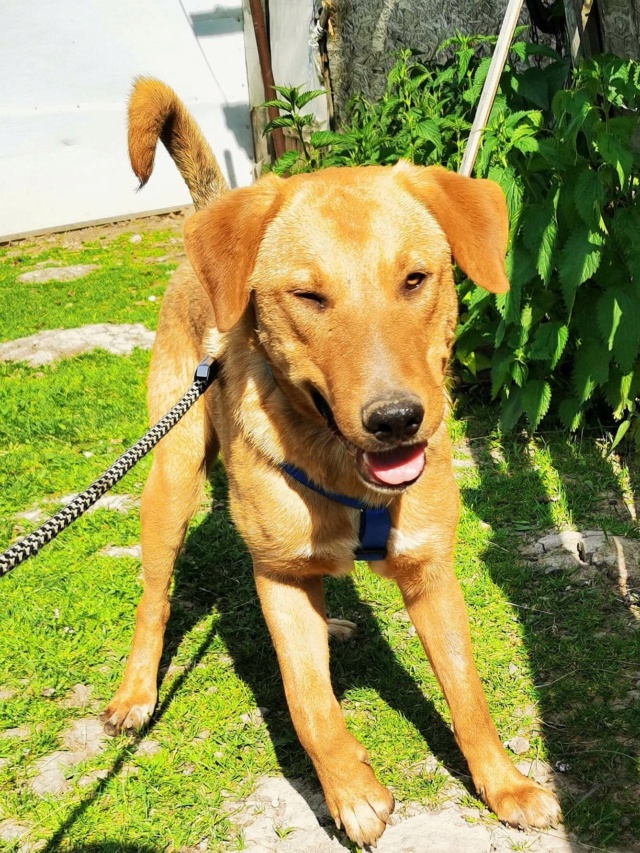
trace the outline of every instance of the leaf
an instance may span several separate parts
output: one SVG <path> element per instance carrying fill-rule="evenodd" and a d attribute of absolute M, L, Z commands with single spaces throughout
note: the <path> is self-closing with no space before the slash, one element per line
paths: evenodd
<path fill-rule="evenodd" d="M 288 102 L 289 108 L 295 103 L 299 89 L 299 87 L 294 87 L 280 86 L 274 85 L 273 87 L 276 92 L 282 96 L 282 98 Z"/>
<path fill-rule="evenodd" d="M 531 304 L 527 304 L 523 307 L 520 318 L 518 345 L 521 349 L 524 346 L 528 339 L 533 320 L 533 312 Z"/>
<path fill-rule="evenodd" d="M 541 324 L 536 331 L 528 356 L 532 360 L 548 360 L 552 369 L 555 368 L 563 352 L 569 337 L 569 330 L 567 325 L 555 321 Z"/>
<path fill-rule="evenodd" d="M 612 350 L 615 337 L 619 326 L 622 313 L 620 288 L 612 287 L 605 291 L 598 300 L 596 316 L 598 327 L 605 343 L 608 349 Z"/>
<path fill-rule="evenodd" d="M 474 54 L 473 50 L 469 48 L 463 48 L 456 52 L 456 58 L 458 66 L 458 77 L 460 79 L 466 75 L 470 61 Z"/>
<path fill-rule="evenodd" d="M 634 285 L 640 291 L 640 241 L 637 237 L 640 233 L 640 209 L 634 208 L 619 208 L 615 213 L 612 223 L 612 232 L 617 247 L 621 254 L 625 257 L 627 269 Z"/>
<path fill-rule="evenodd" d="M 345 147 L 352 147 L 355 145 L 355 141 L 351 138 L 341 133 L 337 133 L 332 131 L 317 131 L 311 134 L 310 139 L 311 145 L 317 148 L 325 147 L 329 145 L 341 145 Z"/>
<path fill-rule="evenodd" d="M 517 243 L 507 255 L 505 263 L 506 265 L 506 272 L 512 288 L 518 288 L 518 300 L 521 287 L 535 277 L 536 271 L 534 260 L 530 252 L 522 245 Z M 519 314 L 519 304 L 516 313 Z M 514 321 L 519 318 L 515 316 Z"/>
<path fill-rule="evenodd" d="M 529 380 L 523 390 L 522 397 L 522 404 L 532 430 L 536 429 L 542 419 L 547 413 L 549 409 L 551 398 L 551 389 L 549 383 L 543 380 L 533 379 L 535 380 Z"/>
<path fill-rule="evenodd" d="M 632 419 L 628 417 L 628 419 L 622 422 L 617 429 L 616 434 L 608 452 L 610 454 L 618 445 L 623 439 L 632 423 Z"/>
<path fill-rule="evenodd" d="M 321 96 L 326 96 L 327 92 L 324 90 L 312 90 L 301 93 L 297 98 L 295 106 L 299 109 L 305 106 L 312 100 Z"/>
<path fill-rule="evenodd" d="M 601 215 L 601 210 L 605 200 L 605 191 L 597 172 L 589 168 L 584 168 L 580 172 L 574 188 L 573 199 L 577 210 L 584 223 L 591 229 L 597 228 Z"/>
<path fill-rule="evenodd" d="M 546 110 L 549 105 L 549 88 L 548 79 L 543 69 L 532 67 L 525 70 L 517 79 L 517 91 L 519 95 L 536 106 Z"/>
<path fill-rule="evenodd" d="M 511 366 L 510 374 L 517 386 L 522 387 L 526 381 L 528 374 L 528 369 L 522 362 L 514 361 Z"/>
<path fill-rule="evenodd" d="M 496 181 L 503 190 L 505 197 L 510 221 L 514 221 L 519 216 L 522 200 L 522 191 L 520 180 L 515 171 L 512 167 L 503 168 L 497 167 L 492 167 L 489 171 L 488 175 L 489 179 Z"/>
<path fill-rule="evenodd" d="M 513 129 L 519 124 L 521 123 L 524 118 L 529 118 L 532 114 L 541 115 L 536 111 L 521 110 L 509 114 L 504 121 L 505 128 Z"/>
<path fill-rule="evenodd" d="M 300 153 L 296 150 L 293 150 L 286 152 L 274 163 L 273 168 L 274 173 L 278 175 L 282 175 L 293 167 L 297 163 L 300 158 Z"/>
<path fill-rule="evenodd" d="M 521 232 L 523 241 L 534 255 L 536 269 L 546 286 L 553 270 L 554 253 L 557 234 L 557 228 L 554 201 L 554 193 L 551 192 L 544 203 L 526 207 L 522 220 Z"/>
<path fill-rule="evenodd" d="M 438 124 L 434 119 L 428 118 L 418 123 L 415 128 L 417 135 L 421 138 L 432 142 L 438 151 L 441 151 L 443 146 L 442 137 Z"/>
<path fill-rule="evenodd" d="M 271 107 L 283 110 L 289 112 L 291 109 L 291 104 L 287 102 L 276 99 L 268 100 L 259 105 L 264 108 Z"/>
<path fill-rule="evenodd" d="M 531 136 L 523 136 L 517 139 L 514 139 L 512 145 L 523 153 L 533 153 L 538 151 L 539 145 L 538 141 Z"/>
<path fill-rule="evenodd" d="M 514 352 L 509 348 L 500 348 L 494 352 L 491 365 L 491 375 L 492 387 L 491 394 L 493 400 L 497 397 L 501 388 L 505 385 L 505 382 L 510 374 L 510 368 L 514 358 Z"/>
<path fill-rule="evenodd" d="M 491 63 L 492 57 L 488 56 L 483 59 L 479 64 L 473 76 L 473 82 L 471 86 L 462 96 L 464 100 L 473 105 L 479 97 Z"/>
<path fill-rule="evenodd" d="M 619 418 L 629 409 L 632 404 L 636 389 L 634 386 L 635 373 L 631 372 L 623 375 L 620 371 L 614 368 L 610 377 L 605 387 L 605 396 L 607 401 L 611 407 L 615 418 Z"/>
<path fill-rule="evenodd" d="M 579 403 L 584 403 L 591 395 L 596 387 L 605 384 L 608 378 L 610 361 L 607 349 L 600 341 L 591 340 L 582 344 L 578 349 L 575 357 L 572 383 Z"/>
<path fill-rule="evenodd" d="M 576 290 L 583 282 L 592 277 L 597 270 L 600 263 L 603 240 L 602 236 L 597 232 L 592 231 L 585 226 L 580 226 L 571 234 L 560 252 L 558 268 L 563 293 L 567 307 L 572 308 Z"/>
<path fill-rule="evenodd" d="M 538 255 L 536 261 L 536 268 L 544 284 L 548 284 L 554 268 L 554 253 L 557 235 L 557 226 L 554 213 L 552 212 L 541 234 Z"/>
<path fill-rule="evenodd" d="M 633 157 L 630 150 L 619 137 L 605 129 L 598 135 L 597 140 L 598 150 L 604 161 L 615 168 L 618 175 L 621 189 L 624 189 L 628 181 L 633 163 Z"/>
<path fill-rule="evenodd" d="M 290 116 L 279 116 L 268 122 L 263 131 L 263 134 L 267 134 L 276 128 L 295 127 L 295 119 Z"/>
<path fill-rule="evenodd" d="M 503 406 L 500 413 L 500 427 L 505 432 L 511 431 L 518 421 L 524 412 L 522 401 L 522 389 L 518 388 L 513 388 L 507 401 Z"/>
<path fill-rule="evenodd" d="M 583 416 L 580 404 L 574 397 L 568 397 L 559 404 L 558 409 L 558 414 L 563 424 L 572 432 L 578 429 L 582 420 Z"/>
<path fill-rule="evenodd" d="M 638 321 L 639 307 L 636 300 L 632 298 L 622 286 L 610 286 L 603 292 L 597 303 L 596 318 L 599 331 L 608 348 L 612 353 L 616 362 L 624 373 L 630 372 L 638 354 L 638 348 L 640 341 L 640 325 Z"/>
<path fill-rule="evenodd" d="M 491 136 L 485 133 L 482 137 L 480 150 L 477 157 L 475 169 L 476 175 L 481 176 L 485 175 L 492 160 L 492 154 L 500 144 L 500 140 L 495 136 Z"/>

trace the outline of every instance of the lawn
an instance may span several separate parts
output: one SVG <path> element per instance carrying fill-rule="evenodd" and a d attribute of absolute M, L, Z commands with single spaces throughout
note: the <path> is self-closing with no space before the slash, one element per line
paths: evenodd
<path fill-rule="evenodd" d="M 188 849 L 241 850 L 244 842 L 228 806 L 248 795 L 261 775 L 281 772 L 291 778 L 314 779 L 311 765 L 297 741 L 287 713 L 275 657 L 254 593 L 250 561 L 228 518 L 224 472 L 215 468 L 207 501 L 193 521 L 176 570 L 158 710 L 145 737 L 107 739 L 99 752 L 67 768 L 64 792 L 40 797 L 30 787 L 39 761 L 60 748 L 60 737 L 74 720 L 97 715 L 118 684 L 126 658 L 140 587 L 140 564 L 135 554 L 112 556 L 105 549 L 137 545 L 139 529 L 136 507 L 150 462 L 146 458 L 114 490 L 131 498 L 129 511 L 99 510 L 82 518 L 34 558 L 0 581 L 0 821 L 15 820 L 29 829 L 29 843 L 42 842 L 45 850 L 158 851 Z M 580 840 L 604 849 L 639 850 L 640 626 L 637 609 L 624 606 L 606 576 L 584 584 L 566 571 L 536 572 L 518 556 L 523 540 L 553 528 L 600 529 L 637 538 L 639 527 L 626 509 L 640 485 L 632 466 L 608 456 L 598 430 L 569 439 L 559 432 L 500 438 L 494 427 L 496 414 L 459 398 L 451 420 L 463 506 L 455 564 L 469 608 L 478 667 L 501 738 L 525 737 L 529 748 L 513 761 L 540 759 L 555 767 L 566 825 Z M 349 643 L 332 647 L 333 682 L 352 732 L 369 748 L 376 773 L 401 802 L 434 805 L 453 799 L 489 820 L 466 786 L 465 767 L 451 736 L 447 709 L 395 588 L 359 564 L 350 577 L 326 583 L 329 615 L 354 620 L 359 628 Z M 52 513 L 64 496 L 81 490 L 145 429 L 144 388 L 149 352 L 118 356 L 96 351 L 40 368 L 0 363 L 0 550 L 36 525 L 18 514 L 39 508 Z M 140 322 L 153 330 L 167 277 L 176 264 L 175 230 L 147 230 L 136 244 L 127 231 L 63 248 L 62 241 L 38 241 L 0 249 L 0 340 L 95 322 Z M 43 264 L 93 263 L 99 268 L 78 281 L 37 285 L 16 283 L 17 274 Z M 5 843 L 7 850 L 21 849 L 18 841 Z M 269 708 L 264 718 L 250 712 Z"/>

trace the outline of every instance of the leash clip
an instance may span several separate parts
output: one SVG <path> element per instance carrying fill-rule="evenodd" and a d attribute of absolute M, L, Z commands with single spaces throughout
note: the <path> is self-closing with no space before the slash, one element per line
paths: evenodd
<path fill-rule="evenodd" d="M 219 373 L 220 367 L 219 363 L 212 355 L 207 355 L 197 366 L 194 373 L 194 382 L 204 382 L 204 389 L 208 388 L 217 377 Z"/>

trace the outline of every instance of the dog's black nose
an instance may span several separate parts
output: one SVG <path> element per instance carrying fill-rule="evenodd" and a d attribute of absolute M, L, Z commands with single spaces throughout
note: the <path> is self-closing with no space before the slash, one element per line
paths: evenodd
<path fill-rule="evenodd" d="M 362 422 L 365 430 L 373 435 L 381 442 L 394 443 L 405 440 L 415 435 L 419 429 L 424 417 L 424 408 L 415 396 L 391 401 L 379 400 L 364 407 L 362 411 Z"/>

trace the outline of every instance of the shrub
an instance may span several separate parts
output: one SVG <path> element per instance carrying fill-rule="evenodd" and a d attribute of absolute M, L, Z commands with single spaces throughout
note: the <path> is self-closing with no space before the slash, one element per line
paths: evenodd
<path fill-rule="evenodd" d="M 504 190 L 511 220 L 507 267 L 512 290 L 498 298 L 478 289 L 459 275 L 461 310 L 454 355 L 464 379 L 491 389 L 491 397 L 500 401 L 502 429 L 509 430 L 525 419 L 533 430 L 549 412 L 574 431 L 588 415 L 613 417 L 620 422 L 615 443 L 630 429 L 640 446 L 640 404 L 640 213 L 638 191 L 640 168 L 640 64 L 612 57 L 592 58 L 572 72 L 567 61 L 545 46 L 515 42 L 483 137 L 474 174 L 496 180 Z M 457 170 L 490 60 L 486 53 L 491 37 L 457 37 L 444 42 L 434 60 L 425 61 L 412 51 L 404 51 L 389 74 L 385 94 L 375 104 L 358 97 L 351 104 L 349 122 L 340 133 L 304 131 L 312 118 L 301 115 L 299 89 L 279 87 L 281 118 L 304 139 L 304 153 L 289 152 L 273 166 L 277 173 L 315 170 L 333 165 L 390 164 L 403 157 L 424 165 L 440 163 Z"/>

